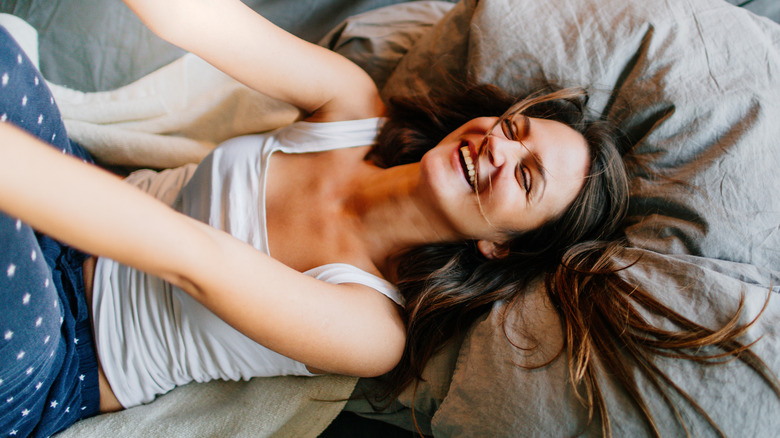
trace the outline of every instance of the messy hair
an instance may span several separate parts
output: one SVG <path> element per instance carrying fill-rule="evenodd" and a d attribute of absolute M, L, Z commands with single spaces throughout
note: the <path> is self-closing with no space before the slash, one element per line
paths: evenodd
<path fill-rule="evenodd" d="M 505 257 L 487 259 L 472 240 L 422 245 L 397 255 L 397 284 L 406 301 L 405 308 L 407 343 L 400 363 L 387 377 L 388 389 L 383 395 L 389 400 L 396 398 L 408 385 L 420 382 L 425 364 L 449 339 L 463 334 L 479 316 L 485 314 L 498 302 L 517 303 L 533 279 L 543 277 L 546 292 L 561 319 L 565 345 L 559 354 L 566 354 L 574 392 L 588 410 L 590 421 L 599 416 L 604 436 L 612 436 L 605 400 L 597 379 L 599 361 L 629 393 L 650 429 L 659 436 L 654 420 L 629 370 L 636 365 L 656 388 L 670 387 L 696 408 L 717 431 L 717 425 L 649 359 L 654 355 L 670 355 L 706 363 L 713 358 L 690 352 L 700 347 L 715 346 L 757 370 L 780 396 L 780 386 L 760 359 L 737 340 L 747 327 L 732 323 L 714 332 L 688 320 L 653 297 L 623 280 L 618 273 L 627 267 L 614 264 L 624 248 L 619 229 L 627 211 L 629 194 L 627 173 L 614 129 L 607 122 L 586 117 L 587 94 L 581 89 L 556 90 L 550 87 L 518 101 L 493 85 L 464 86 L 459 93 L 396 98 L 390 102 L 389 117 L 367 157 L 379 166 L 387 167 L 419 161 L 425 153 L 456 128 L 477 117 L 490 116 L 499 117 L 497 124 L 517 115 L 560 121 L 583 135 L 588 146 L 590 162 L 583 187 L 566 209 L 537 228 L 511 234 Z M 680 327 L 680 332 L 668 333 L 647 325 L 638 308 L 666 317 Z M 668 395 L 664 399 L 677 412 Z M 677 422 L 687 431 L 680 415 Z"/>

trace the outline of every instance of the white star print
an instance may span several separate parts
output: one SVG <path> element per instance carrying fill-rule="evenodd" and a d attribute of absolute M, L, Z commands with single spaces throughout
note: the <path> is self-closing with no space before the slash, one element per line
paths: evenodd
<path fill-rule="evenodd" d="M 18 218 L 15 224 L 16 230 L 19 231 L 21 229 L 22 221 L 19 219 Z M 4 115 L 5 117 L 5 114 Z"/>
<path fill-rule="evenodd" d="M 21 54 L 18 54 L 17 56 L 17 60 L 18 64 L 21 64 L 22 62 L 22 58 Z"/>
<path fill-rule="evenodd" d="M 58 402 L 55 400 L 53 401 L 52 401 L 50 405 L 52 409 L 53 408 L 56 408 L 58 406 Z"/>
<path fill-rule="evenodd" d="M 21 411 L 22 416 L 26 416 L 31 412 L 27 409 L 23 409 L 25 410 Z"/>
<path fill-rule="evenodd" d="M 70 411 L 70 407 L 67 407 L 65 410 L 66 413 L 69 413 Z"/>
<path fill-rule="evenodd" d="M 45 338 L 43 343 L 46 344 L 49 342 L 50 338 L 51 337 L 47 335 L 46 338 Z"/>
<path fill-rule="evenodd" d="M 36 390 L 39 390 L 41 387 L 42 386 L 42 382 L 38 382 L 35 387 Z"/>
<path fill-rule="evenodd" d="M 36 261 L 37 257 L 37 253 L 34 249 L 31 253 L 31 259 L 33 262 Z"/>
<path fill-rule="evenodd" d="M 42 317 L 38 317 L 36 320 L 35 325 L 36 327 L 40 327 L 42 324 Z"/>
<path fill-rule="evenodd" d="M 8 85 L 7 84 L 9 80 L 9 76 L 8 73 L 4 73 L 2 76 L 1 80 L 2 82 L 2 86 Z"/>
<path fill-rule="evenodd" d="M 44 282 L 44 287 L 48 287 L 50 283 L 48 278 L 46 278 Z M 55 301 L 55 308 L 56 306 L 56 299 Z"/>
<path fill-rule="evenodd" d="M 21 360 L 25 355 L 25 352 L 24 351 L 20 351 L 17 355 L 17 360 Z"/>
<path fill-rule="evenodd" d="M 0 378 L 0 385 L 2 385 L 4 381 L 2 380 L 4 379 Z"/>
<path fill-rule="evenodd" d="M 79 341 L 79 340 L 78 338 L 74 338 L 74 344 L 75 344 L 77 345 Z"/>
<path fill-rule="evenodd" d="M 82 381 L 85 379 L 85 374 L 84 376 L 83 374 L 79 376 L 79 380 Z"/>
<path fill-rule="evenodd" d="M 1 117 L 0 115 L 0 122 L 6 122 L 8 117 L 6 113 L 3 113 Z"/>
<path fill-rule="evenodd" d="M 22 99 L 22 106 L 26 106 L 28 99 L 28 98 L 25 94 Z"/>
<path fill-rule="evenodd" d="M 81 408 L 82 412 L 84 410 L 86 410 L 86 406 L 82 406 Z"/>
<path fill-rule="evenodd" d="M 37 120 L 37 124 L 42 124 L 43 120 L 43 116 L 42 114 L 40 115 L 39 116 Z"/>
<path fill-rule="evenodd" d="M 35 86 L 38 86 L 39 84 L 39 80 L 37 76 L 35 77 L 34 78 L 34 82 Z"/>
<path fill-rule="evenodd" d="M 31 367 L 30 367 L 26 370 L 26 374 L 28 375 L 33 374 L 31 373 L 35 370 Z"/>
<path fill-rule="evenodd" d="M 11 278 L 14 276 L 16 269 L 16 265 L 12 263 L 8 266 L 7 271 L 7 275 L 10 279 Z"/>
<path fill-rule="evenodd" d="M 27 293 L 23 296 L 23 300 L 22 301 L 24 305 L 25 305 L 29 304 L 31 296 L 29 293 Z"/>
<path fill-rule="evenodd" d="M 6 399 L 7 403 L 11 403 L 13 401 L 14 397 L 10 397 Z"/>
<path fill-rule="evenodd" d="M 14 332 L 10 330 L 7 330 L 4 335 L 4 339 L 6 340 L 10 340 L 13 336 Z"/>
<path fill-rule="evenodd" d="M 9 435 L 15 436 L 15 434 L 16 436 L 18 431 L 14 429 L 14 430 L 11 431 Z"/>

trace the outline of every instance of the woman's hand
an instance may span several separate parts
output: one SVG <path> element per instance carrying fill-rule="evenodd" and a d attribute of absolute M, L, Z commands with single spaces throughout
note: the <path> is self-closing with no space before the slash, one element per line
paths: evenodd
<path fill-rule="evenodd" d="M 277 27 L 238 0 L 124 0 L 151 30 L 164 39 L 199 56 L 246 85 L 270 96 L 297 106 L 307 113 L 309 121 L 333 121 L 359 119 L 384 115 L 384 106 L 373 81 L 362 69 L 338 54 L 300 39 Z"/>

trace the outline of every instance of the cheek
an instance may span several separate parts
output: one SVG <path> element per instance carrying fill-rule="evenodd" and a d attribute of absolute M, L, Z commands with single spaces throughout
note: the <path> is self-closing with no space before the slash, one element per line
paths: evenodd
<path fill-rule="evenodd" d="M 534 210 L 528 206 L 524 199 L 517 199 L 517 197 L 505 196 L 496 196 L 499 194 L 494 194 L 494 196 L 485 196 L 481 198 L 483 213 L 493 226 L 495 228 L 503 232 L 509 232 L 524 231 L 534 226 L 535 221 L 534 214 Z"/>
<path fill-rule="evenodd" d="M 444 170 L 443 167 L 445 163 L 441 148 L 435 148 L 428 151 L 422 158 L 420 162 L 420 167 L 422 178 L 430 183 L 434 182 L 441 177 Z"/>
<path fill-rule="evenodd" d="M 574 202 L 580 194 L 584 187 L 585 179 L 584 175 L 581 180 L 575 181 L 570 184 L 569 188 L 565 197 L 559 204 L 556 215 L 563 214 Z"/>

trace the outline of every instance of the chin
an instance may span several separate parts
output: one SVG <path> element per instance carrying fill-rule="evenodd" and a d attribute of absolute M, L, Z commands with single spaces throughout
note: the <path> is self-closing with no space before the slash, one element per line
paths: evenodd
<path fill-rule="evenodd" d="M 440 206 L 443 204 L 449 203 L 454 194 L 451 188 L 453 184 L 451 174 L 445 166 L 447 163 L 440 159 L 431 159 L 434 157 L 424 157 L 420 164 L 420 178 L 419 187 L 427 199 L 431 204 Z"/>

